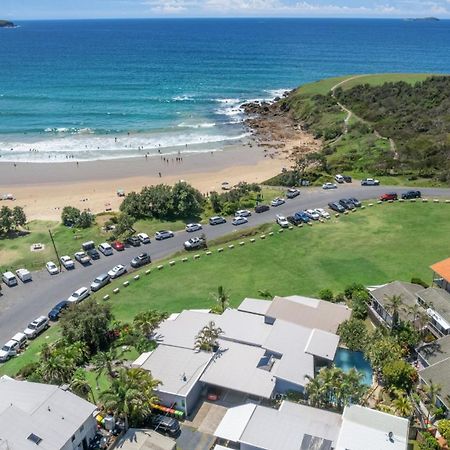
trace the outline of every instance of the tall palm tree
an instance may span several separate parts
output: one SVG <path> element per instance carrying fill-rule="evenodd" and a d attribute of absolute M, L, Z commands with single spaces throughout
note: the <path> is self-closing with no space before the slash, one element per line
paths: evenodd
<path fill-rule="evenodd" d="M 71 381 L 69 386 L 72 391 L 78 395 L 86 399 L 90 396 L 93 403 L 96 403 L 94 392 L 89 382 L 87 381 L 86 374 L 83 369 L 78 369 L 74 374 Z"/>
<path fill-rule="evenodd" d="M 402 295 L 394 295 L 389 296 L 385 296 L 385 308 L 387 312 L 391 315 L 392 319 L 392 328 L 393 330 L 397 328 L 399 324 L 399 313 L 405 310 L 405 306 L 403 302 L 403 298 Z"/>
<path fill-rule="evenodd" d="M 228 308 L 230 299 L 229 294 L 221 284 L 217 289 L 217 293 L 212 293 L 211 295 L 216 303 L 216 308 L 214 308 L 215 310 L 221 314 Z"/>
<path fill-rule="evenodd" d="M 217 340 L 223 331 L 220 327 L 216 327 L 215 322 L 211 321 L 201 329 L 197 335 L 195 339 L 195 349 L 209 352 L 214 350 L 217 345 Z"/>
<path fill-rule="evenodd" d="M 308 381 L 305 388 L 309 404 L 314 407 L 320 407 L 324 406 L 323 395 L 324 387 L 322 381 L 317 377 L 315 378 L 308 375 L 305 377 Z"/>
<path fill-rule="evenodd" d="M 97 390 L 99 387 L 98 381 L 105 370 L 110 379 L 114 379 L 116 376 L 116 372 L 113 367 L 114 363 L 120 362 L 120 358 L 122 354 L 122 352 L 119 353 L 116 347 L 111 347 L 110 351 L 102 352 L 98 352 L 92 359 L 93 369 L 96 373 L 96 380 Z"/>
<path fill-rule="evenodd" d="M 411 416 L 413 412 L 413 408 L 412 404 L 407 395 L 403 392 L 404 393 L 399 393 L 396 397 L 392 402 L 393 407 L 396 415 L 403 417 L 411 417 Z"/>
<path fill-rule="evenodd" d="M 164 312 L 160 312 L 156 310 L 147 310 L 149 311 L 142 312 L 136 315 L 133 322 L 135 327 L 145 336 L 150 339 L 154 332 L 161 322 L 167 318 L 168 314 Z"/>
<path fill-rule="evenodd" d="M 437 398 L 440 394 L 442 389 L 441 385 L 433 383 L 432 379 L 430 382 L 426 384 L 423 385 L 423 390 L 428 397 L 429 399 L 429 404 L 427 409 L 428 411 L 428 421 L 435 410 L 436 408 Z"/>
<path fill-rule="evenodd" d="M 73 360 L 62 355 L 56 354 L 55 353 L 51 355 L 44 361 L 42 363 L 39 370 L 44 381 L 50 384 L 60 384 L 67 383 L 71 380 L 72 376 L 76 369 L 76 367 Z"/>

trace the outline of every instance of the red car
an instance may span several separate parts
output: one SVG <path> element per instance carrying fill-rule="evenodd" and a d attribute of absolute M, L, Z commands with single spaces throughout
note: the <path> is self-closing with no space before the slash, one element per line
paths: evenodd
<path fill-rule="evenodd" d="M 119 251 L 123 251 L 125 248 L 125 246 L 123 242 L 117 240 L 117 241 L 112 242 L 111 246 L 116 250 Z"/>
<path fill-rule="evenodd" d="M 396 200 L 398 199 L 398 197 L 397 193 L 396 193 L 390 192 L 392 193 L 386 193 L 380 196 L 380 199 L 381 201 Z"/>

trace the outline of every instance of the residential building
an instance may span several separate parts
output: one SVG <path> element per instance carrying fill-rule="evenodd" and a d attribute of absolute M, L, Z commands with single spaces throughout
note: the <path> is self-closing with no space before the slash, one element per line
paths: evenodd
<path fill-rule="evenodd" d="M 429 321 L 428 325 L 431 331 L 438 337 L 445 336 L 450 334 L 450 293 L 443 289 L 431 287 L 418 292 L 417 295 L 419 304 L 425 308 L 428 316 L 429 316 Z"/>
<path fill-rule="evenodd" d="M 360 406 L 354 405 L 346 407 L 342 415 L 337 413 L 290 402 L 284 400 L 278 409 L 248 403 L 228 410 L 214 433 L 220 443 L 242 450 L 358 450 L 406 450 L 408 439 L 409 421 L 405 419 Z"/>
<path fill-rule="evenodd" d="M 450 292 L 450 257 L 444 260 L 436 263 L 431 266 L 430 267 L 433 272 L 433 283 L 439 287 L 449 292 Z"/>
<path fill-rule="evenodd" d="M 19 381 L 3 376 L 0 380 L 0 448 L 10 450 L 34 450 L 38 448 L 49 450 L 70 450 L 87 449 L 90 441 L 96 434 L 96 423 L 95 418 L 96 406 L 70 392 L 64 390 L 57 386 L 44 384 Z"/>

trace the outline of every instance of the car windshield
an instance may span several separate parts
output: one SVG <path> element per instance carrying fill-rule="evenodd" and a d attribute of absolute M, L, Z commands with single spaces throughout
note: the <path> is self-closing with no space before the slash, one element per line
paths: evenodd
<path fill-rule="evenodd" d="M 32 330 L 36 329 L 36 325 L 32 323 L 31 322 L 28 326 L 28 328 Z"/>
<path fill-rule="evenodd" d="M 79 293 L 75 292 L 72 294 L 72 297 L 78 297 L 79 295 Z"/>
<path fill-rule="evenodd" d="M 6 345 L 4 345 L 1 350 L 5 352 L 8 352 L 10 349 L 11 348 Z"/>

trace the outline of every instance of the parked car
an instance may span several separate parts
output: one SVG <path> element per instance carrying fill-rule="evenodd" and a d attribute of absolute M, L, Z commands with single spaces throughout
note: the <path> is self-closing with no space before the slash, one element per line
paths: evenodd
<path fill-rule="evenodd" d="M 89 291 L 86 287 L 82 287 L 77 290 L 71 294 L 67 300 L 70 304 L 78 303 L 80 302 L 89 296 Z"/>
<path fill-rule="evenodd" d="M 17 353 L 19 350 L 19 343 L 15 341 L 11 340 L 9 340 L 0 350 L 0 362 L 5 362 L 10 358 L 17 355 Z"/>
<path fill-rule="evenodd" d="M 364 186 L 377 186 L 380 184 L 379 180 L 371 178 L 368 178 L 361 180 L 361 185 Z"/>
<path fill-rule="evenodd" d="M 27 339 L 32 339 L 36 337 L 42 332 L 49 327 L 49 321 L 48 317 L 42 316 L 40 316 L 28 325 L 26 329 L 22 332 L 26 335 Z"/>
<path fill-rule="evenodd" d="M 54 275 L 59 273 L 59 269 L 56 265 L 56 264 L 51 261 L 50 261 L 46 263 L 46 268 L 48 272 L 50 275 Z"/>
<path fill-rule="evenodd" d="M 348 198 L 349 201 L 353 203 L 354 206 L 358 208 L 362 206 L 361 202 L 357 199 L 355 197 L 352 197 Z"/>
<path fill-rule="evenodd" d="M 279 215 L 277 215 L 276 218 L 276 223 L 282 228 L 287 228 L 289 227 L 289 223 L 285 216 Z"/>
<path fill-rule="evenodd" d="M 18 332 L 10 339 L 19 343 L 19 348 L 22 348 L 26 346 L 27 344 L 27 338 L 25 334 L 20 332 Z"/>
<path fill-rule="evenodd" d="M 248 223 L 248 219 L 245 217 L 238 217 L 240 216 L 236 217 L 232 220 L 232 225 L 236 226 Z"/>
<path fill-rule="evenodd" d="M 320 218 L 320 214 L 319 214 L 313 209 L 309 209 L 305 211 L 309 218 L 313 220 L 319 220 Z"/>
<path fill-rule="evenodd" d="M 31 281 L 32 281 L 32 275 L 27 269 L 23 268 L 16 270 L 16 274 L 19 279 L 24 283 Z"/>
<path fill-rule="evenodd" d="M 287 219 L 289 223 L 296 226 L 303 223 L 301 219 L 297 218 L 294 216 L 288 216 Z"/>
<path fill-rule="evenodd" d="M 398 198 L 398 197 L 397 193 L 393 192 L 389 192 L 391 193 L 386 193 L 381 195 L 380 198 L 381 201 L 397 200 Z"/>
<path fill-rule="evenodd" d="M 342 175 L 345 182 L 348 183 L 352 183 L 352 177 L 347 175 Z"/>
<path fill-rule="evenodd" d="M 277 207 L 285 203 L 285 200 L 282 198 L 277 197 L 271 201 L 271 206 L 273 207 Z"/>
<path fill-rule="evenodd" d="M 124 274 L 127 272 L 126 267 L 120 264 L 119 264 L 115 266 L 109 271 L 108 270 L 108 274 L 112 280 Z"/>
<path fill-rule="evenodd" d="M 267 211 L 271 209 L 270 208 L 268 205 L 262 204 L 261 205 L 257 205 L 254 210 L 255 210 L 255 213 L 262 213 Z"/>
<path fill-rule="evenodd" d="M 330 214 L 322 208 L 316 208 L 315 211 L 321 217 L 325 219 L 329 219 L 330 218 Z"/>
<path fill-rule="evenodd" d="M 56 304 L 48 314 L 48 318 L 52 321 L 57 321 L 59 318 L 62 312 L 69 306 L 69 302 L 67 300 L 63 300 Z"/>
<path fill-rule="evenodd" d="M 74 255 L 75 258 L 80 264 L 85 265 L 90 263 L 92 261 L 86 252 L 83 252 L 79 251 L 81 252 L 76 252 Z"/>
<path fill-rule="evenodd" d="M 138 247 L 142 244 L 141 243 L 140 239 L 136 236 L 131 236 L 127 238 L 126 243 L 134 247 Z"/>
<path fill-rule="evenodd" d="M 168 230 L 161 230 L 155 233 L 155 239 L 158 240 L 162 240 L 175 237 L 174 236 L 174 234 L 172 231 Z"/>
<path fill-rule="evenodd" d="M 118 240 L 114 241 L 113 241 L 111 245 L 116 251 L 123 251 L 125 250 L 125 246 L 123 242 Z"/>
<path fill-rule="evenodd" d="M 186 225 L 185 230 L 188 232 L 193 232 L 198 231 L 202 229 L 202 225 L 198 223 L 191 223 Z"/>
<path fill-rule="evenodd" d="M 331 202 L 329 203 L 328 204 L 329 208 L 339 213 L 343 213 L 345 210 L 345 209 L 340 203 L 336 202 Z"/>
<path fill-rule="evenodd" d="M 100 255 L 96 248 L 93 248 L 86 251 L 86 252 L 92 260 L 96 260 L 100 259 Z"/>
<path fill-rule="evenodd" d="M 149 244 L 151 241 L 149 236 L 145 233 L 138 233 L 137 236 L 140 240 L 142 244 Z"/>
<path fill-rule="evenodd" d="M 60 257 L 60 260 L 65 269 L 68 270 L 74 269 L 75 265 L 73 260 L 67 255 Z"/>
<path fill-rule="evenodd" d="M 81 247 L 83 251 L 88 252 L 90 250 L 95 249 L 95 245 L 94 241 L 88 241 L 83 243 L 82 243 Z"/>
<path fill-rule="evenodd" d="M 152 415 L 151 418 L 151 426 L 154 430 L 164 434 L 167 434 L 171 436 L 178 436 L 181 432 L 179 422 L 175 419 L 168 416 L 162 415 Z"/>
<path fill-rule="evenodd" d="M 300 190 L 295 188 L 289 188 L 286 193 L 286 197 L 290 199 L 292 199 L 300 195 Z"/>
<path fill-rule="evenodd" d="M 306 212 L 304 211 L 299 211 L 294 214 L 294 217 L 304 223 L 308 223 L 310 222 L 310 218 Z"/>
<path fill-rule="evenodd" d="M 105 242 L 98 246 L 98 250 L 106 256 L 109 256 L 113 254 L 113 249 L 110 244 L 109 244 Z"/>
<path fill-rule="evenodd" d="M 8 287 L 12 287 L 17 285 L 18 283 L 16 276 L 11 272 L 9 271 L 2 273 L 2 280 Z"/>
<path fill-rule="evenodd" d="M 421 198 L 421 192 L 419 191 L 411 190 L 404 193 L 402 193 L 401 198 L 404 199 L 410 199 Z"/>
<path fill-rule="evenodd" d="M 214 216 L 209 219 L 209 224 L 212 225 L 216 225 L 224 223 L 226 223 L 226 219 L 220 216 Z"/>
<path fill-rule="evenodd" d="M 206 247 L 206 242 L 203 238 L 199 237 L 194 237 L 184 242 L 184 246 L 185 250 L 189 250 L 187 251 L 201 249 Z"/>
<path fill-rule="evenodd" d="M 144 252 L 132 259 L 130 263 L 131 267 L 136 268 L 140 267 L 147 264 L 151 263 L 151 259 L 150 255 Z"/>
<path fill-rule="evenodd" d="M 339 202 L 339 204 L 345 208 L 347 210 L 351 210 L 355 209 L 355 206 L 350 200 L 346 199 L 340 199 Z"/>
<path fill-rule="evenodd" d="M 93 281 L 90 286 L 91 291 L 95 292 L 99 290 L 110 282 L 110 275 L 106 273 L 105 273 L 96 277 Z"/>
<path fill-rule="evenodd" d="M 326 190 L 333 189 L 337 189 L 337 185 L 336 184 L 331 182 L 327 182 L 322 185 L 322 188 Z"/>
<path fill-rule="evenodd" d="M 234 213 L 235 217 L 247 217 L 251 216 L 251 212 L 248 210 L 239 210 Z"/>
<path fill-rule="evenodd" d="M 335 181 L 339 183 L 340 184 L 344 183 L 344 177 L 340 174 L 335 175 Z"/>

